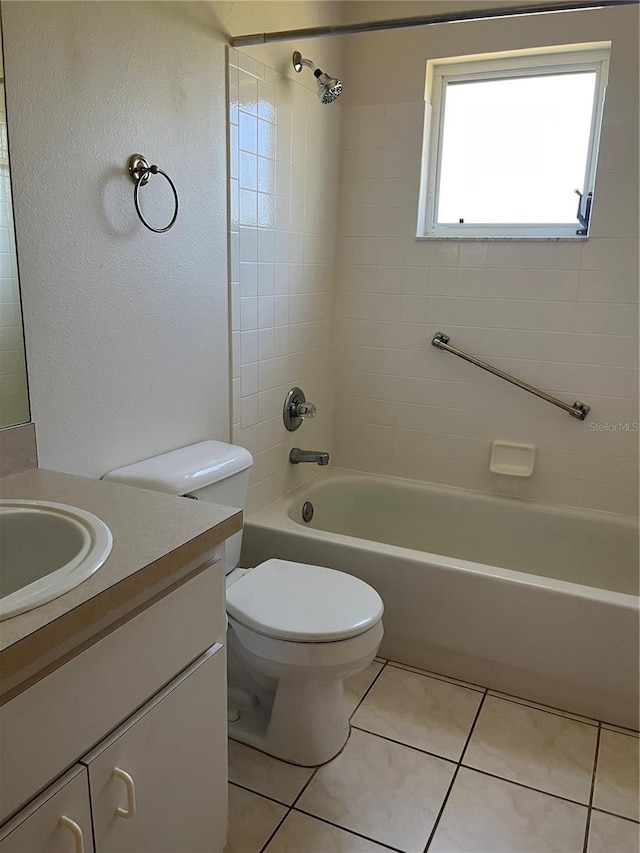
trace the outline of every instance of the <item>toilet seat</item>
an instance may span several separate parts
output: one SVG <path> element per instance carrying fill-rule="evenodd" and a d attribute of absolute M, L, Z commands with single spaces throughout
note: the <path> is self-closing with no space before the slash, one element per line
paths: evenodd
<path fill-rule="evenodd" d="M 348 574 L 328 568 L 275 559 L 271 559 L 259 565 L 227 589 L 227 610 L 230 617 L 245 628 L 270 638 L 300 643 L 328 643 L 356 637 L 368 631 L 382 619 L 383 603 L 377 592 L 366 583 Z"/>
<path fill-rule="evenodd" d="M 278 639 L 266 636 L 244 626 L 230 617 L 229 626 L 241 647 L 243 656 L 251 660 L 253 667 L 276 679 L 299 680 L 338 677 L 345 677 L 362 668 L 362 661 L 366 660 L 365 667 L 376 652 L 383 638 L 384 631 L 381 619 L 362 634 L 346 639 L 330 642 L 303 642 Z"/>

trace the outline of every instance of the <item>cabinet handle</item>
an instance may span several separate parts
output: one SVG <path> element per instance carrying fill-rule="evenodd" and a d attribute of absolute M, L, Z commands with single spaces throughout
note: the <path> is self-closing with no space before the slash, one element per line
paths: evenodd
<path fill-rule="evenodd" d="M 75 853 L 84 853 L 84 846 L 83 833 L 79 824 L 66 816 L 62 816 L 59 821 L 60 826 L 69 830 L 74 835 L 75 849 Z"/>
<path fill-rule="evenodd" d="M 126 819 L 134 818 L 136 811 L 135 787 L 133 778 L 125 771 L 117 767 L 112 770 L 112 776 L 121 780 L 125 783 L 127 794 L 127 808 L 118 807 L 116 810 L 116 815 Z"/>

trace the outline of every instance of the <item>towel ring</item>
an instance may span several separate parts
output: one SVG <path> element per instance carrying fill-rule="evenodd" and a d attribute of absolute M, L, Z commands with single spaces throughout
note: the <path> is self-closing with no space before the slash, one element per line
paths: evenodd
<path fill-rule="evenodd" d="M 172 228 L 177 218 L 179 206 L 178 194 L 175 186 L 167 174 L 156 165 L 150 165 L 146 159 L 140 154 L 134 154 L 129 158 L 128 165 L 128 170 L 132 180 L 135 184 L 134 191 L 134 203 L 136 211 L 142 223 L 150 230 L 156 233 L 164 233 Z M 172 219 L 166 227 L 160 228 L 154 228 L 145 220 L 141 211 L 139 203 L 139 190 L 141 186 L 145 186 L 148 182 L 151 174 L 158 174 L 163 176 L 169 184 L 173 193 L 175 204 L 175 210 Z"/>

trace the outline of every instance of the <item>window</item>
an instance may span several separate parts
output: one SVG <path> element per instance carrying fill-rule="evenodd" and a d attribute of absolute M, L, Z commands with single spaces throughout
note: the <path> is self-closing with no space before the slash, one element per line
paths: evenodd
<path fill-rule="evenodd" d="M 447 237 L 573 237 L 587 235 L 611 43 L 600 43 L 431 61 L 427 63 L 427 101 L 418 230 L 418 236 Z"/>

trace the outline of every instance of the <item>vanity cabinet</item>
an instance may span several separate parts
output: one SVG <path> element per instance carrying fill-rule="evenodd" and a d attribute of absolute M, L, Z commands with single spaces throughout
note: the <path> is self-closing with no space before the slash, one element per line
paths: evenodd
<path fill-rule="evenodd" d="M 220 853 L 226 844 L 227 816 L 227 723 L 224 581 L 219 551 L 208 566 L 0 707 L 0 820 L 7 820 L 0 828 L 0 853 Z"/>
<path fill-rule="evenodd" d="M 0 832 L 0 853 L 94 853 L 87 771 L 85 767 L 77 765 L 66 774 L 12 820 Z"/>
<path fill-rule="evenodd" d="M 225 676 L 225 650 L 217 646 L 206 652 L 82 759 L 74 768 L 0 830 L 0 853 L 219 853 L 225 845 L 227 808 L 226 777 L 227 756 L 226 729 L 218 723 L 226 711 L 225 691 L 217 689 Z"/>
<path fill-rule="evenodd" d="M 226 780 L 227 752 L 226 727 L 219 722 L 227 715 L 225 693 L 217 688 L 226 677 L 224 649 L 204 655 L 82 760 L 88 769 L 96 853 L 217 853 L 225 846 L 227 805 Z"/>

